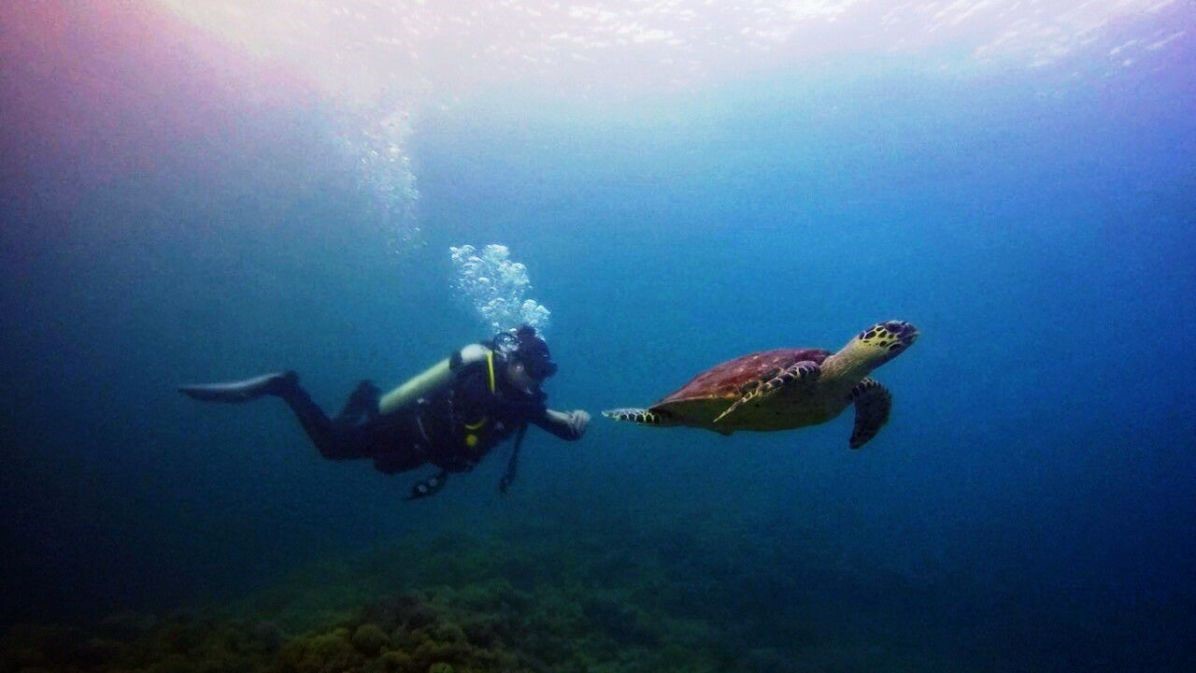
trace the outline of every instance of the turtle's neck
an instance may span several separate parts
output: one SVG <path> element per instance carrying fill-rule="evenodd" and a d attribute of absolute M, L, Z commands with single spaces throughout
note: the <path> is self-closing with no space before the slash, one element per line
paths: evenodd
<path fill-rule="evenodd" d="M 850 387 L 869 374 L 874 368 L 867 348 L 861 347 L 857 340 L 853 339 L 839 351 L 826 359 L 821 365 L 822 373 L 819 380 L 826 381 L 840 381 Z"/>

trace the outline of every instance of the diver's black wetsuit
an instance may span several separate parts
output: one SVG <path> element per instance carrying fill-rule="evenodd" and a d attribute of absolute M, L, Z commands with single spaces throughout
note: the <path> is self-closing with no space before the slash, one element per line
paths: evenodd
<path fill-rule="evenodd" d="M 370 458 L 379 471 L 389 474 L 415 469 L 425 464 L 434 465 L 446 473 L 469 471 L 495 446 L 508 438 L 527 423 L 534 424 L 563 439 L 572 440 L 579 437 L 568 428 L 547 418 L 546 395 L 540 392 L 530 395 L 508 386 L 502 376 L 497 374 L 492 391 L 486 362 L 462 363 L 459 351 L 451 360 L 452 378 L 448 385 L 413 404 L 385 416 L 378 412 L 379 390 L 367 381 L 360 384 L 337 417 L 331 420 L 298 384 L 279 394 L 298 418 L 312 442 L 324 457 L 335 460 Z"/>
<path fill-rule="evenodd" d="M 467 346 L 382 397 L 377 387 L 366 381 L 359 385 L 335 419 L 330 419 L 301 387 L 295 371 L 279 371 L 238 381 L 181 385 L 178 389 L 184 395 L 203 402 L 244 403 L 266 396 L 278 396 L 287 403 L 323 457 L 334 460 L 371 459 L 378 470 L 391 475 L 430 463 L 440 469 L 437 475 L 414 486 L 411 498 L 432 495 L 442 487 L 448 473 L 470 471 L 499 443 L 515 435 L 515 445 L 499 488 L 504 492 L 514 478 L 519 445 L 528 424 L 534 424 L 564 440 L 577 440 L 583 435 L 590 416 L 583 410 L 565 412 L 548 409 L 539 385 L 557 370 L 544 340 L 528 325 L 500 332 L 487 342 Z"/>

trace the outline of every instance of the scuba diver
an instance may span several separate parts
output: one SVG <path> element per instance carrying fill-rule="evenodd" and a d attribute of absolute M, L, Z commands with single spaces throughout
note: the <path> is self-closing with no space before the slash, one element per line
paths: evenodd
<path fill-rule="evenodd" d="M 549 409 L 540 384 L 558 370 L 544 341 L 531 326 L 526 325 L 499 333 L 489 341 L 468 345 L 383 396 L 370 381 L 362 381 L 353 392 L 339 415 L 331 420 L 300 385 L 295 371 L 277 372 L 238 382 L 179 386 L 181 393 L 201 401 L 240 403 L 271 395 L 286 402 L 321 455 L 330 460 L 372 459 L 376 469 L 387 474 L 409 471 L 428 463 L 440 469 L 437 474 L 414 485 L 409 500 L 433 495 L 443 487 L 449 473 L 467 472 L 479 463 L 496 445 L 515 435 L 515 444 L 499 488 L 504 494 L 515 477 L 519 448 L 528 424 L 533 424 L 562 439 L 572 441 L 582 438 L 591 416 L 584 409 L 565 412 Z"/>

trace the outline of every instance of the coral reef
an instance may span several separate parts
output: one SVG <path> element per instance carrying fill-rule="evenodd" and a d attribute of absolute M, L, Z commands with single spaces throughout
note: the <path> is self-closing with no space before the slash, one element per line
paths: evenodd
<path fill-rule="evenodd" d="M 829 578 L 760 572 L 761 563 L 776 568 L 794 567 L 791 551 L 708 541 L 700 532 L 672 529 L 623 531 L 617 545 L 606 531 L 570 526 L 570 536 L 561 537 L 562 523 L 541 523 L 485 533 L 413 537 L 393 547 L 305 568 L 272 587 L 233 603 L 162 617 L 122 613 L 90 626 L 25 625 L 11 628 L 0 641 L 0 673 L 78 672 L 83 673 L 475 673 L 635 673 L 829 670 L 837 662 L 852 661 L 848 669 L 918 670 L 916 659 L 901 661 L 872 642 L 865 649 L 838 642 L 832 650 L 820 636 L 819 615 L 810 609 L 800 582 L 824 583 Z"/>

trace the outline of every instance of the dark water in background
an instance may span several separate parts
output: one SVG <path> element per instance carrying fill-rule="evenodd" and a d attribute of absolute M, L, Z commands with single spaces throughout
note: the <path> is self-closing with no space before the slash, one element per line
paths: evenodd
<path fill-rule="evenodd" d="M 318 101 L 286 109 L 245 107 L 196 148 L 166 141 L 171 151 L 111 182 L 76 191 L 69 180 L 103 159 L 55 154 L 51 140 L 8 132 L 4 140 L 0 369 L 3 563 L 0 610 L 5 621 L 86 618 L 125 608 L 158 609 L 240 594 L 323 556 L 359 550 L 441 526 L 489 526 L 513 509 L 528 517 L 587 519 L 608 530 L 691 526 L 735 542 L 809 541 L 880 593 L 889 581 L 917 587 L 933 600 L 892 612 L 923 615 L 936 639 L 983 632 L 993 650 L 1019 643 L 1005 670 L 1054 667 L 1178 669 L 1195 659 L 1188 639 L 1196 622 L 1196 421 L 1191 400 L 1196 320 L 1196 95 L 1191 50 L 1165 69 L 1069 80 L 1051 73 L 955 80 L 899 71 L 841 70 L 813 77 L 763 76 L 695 94 L 603 109 L 520 95 L 486 96 L 418 117 L 411 138 L 424 245 L 393 255 L 342 164 L 325 158 L 330 111 Z M 360 377 L 391 386 L 462 343 L 487 336 L 449 290 L 448 245 L 506 243 L 531 272 L 536 298 L 554 311 L 550 339 L 562 372 L 547 387 L 555 406 L 590 410 L 649 403 L 709 365 L 744 352 L 780 346 L 838 346 L 876 319 L 909 319 L 923 330 L 918 345 L 876 374 L 895 394 L 894 420 L 864 451 L 848 452 L 849 418 L 799 432 L 725 437 L 694 431 L 652 431 L 596 420 L 580 445 L 530 435 L 515 493 L 506 501 L 495 497 L 499 455 L 425 504 L 400 503 L 414 475 L 386 478 L 363 466 L 321 462 L 279 403 L 215 409 L 187 402 L 172 389 L 179 382 L 296 367 L 315 397 L 331 409 Z M 19 68 L 4 81 L 11 92 L 38 75 Z M 761 566 L 761 578 L 792 573 L 794 568 Z M 119 152 L 132 134 L 93 151 Z"/>

